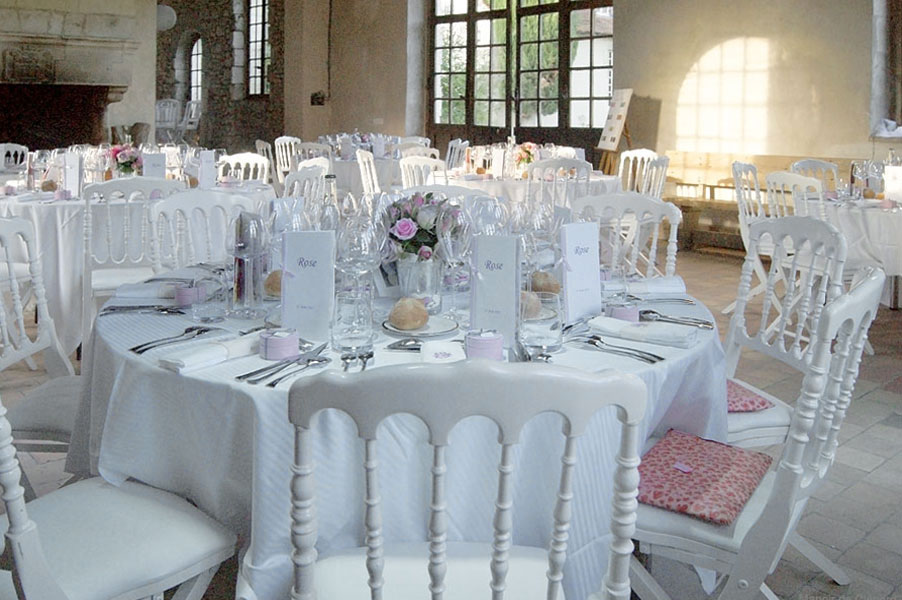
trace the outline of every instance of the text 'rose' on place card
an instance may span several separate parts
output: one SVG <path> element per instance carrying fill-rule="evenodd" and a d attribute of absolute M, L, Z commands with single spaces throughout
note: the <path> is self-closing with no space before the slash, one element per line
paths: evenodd
<path fill-rule="evenodd" d="M 593 317 L 601 314 L 601 302 L 599 260 L 599 232 L 597 223 L 568 223 L 561 227 L 561 242 L 563 257 L 563 306 L 566 323 L 571 323 L 584 317 Z"/>
<path fill-rule="evenodd" d="M 334 295 L 334 266 L 335 236 L 333 231 L 302 231 L 298 232 L 286 232 L 283 236 L 283 266 L 281 296 L 282 304 L 282 326 L 297 330 L 300 336 L 322 341 L 329 339 Z"/>
<path fill-rule="evenodd" d="M 142 153 L 142 175 L 146 177 L 165 178 L 166 174 L 165 168 L 166 168 L 165 154 L 161 153 Z"/>
<path fill-rule="evenodd" d="M 504 337 L 504 346 L 509 347 L 514 342 L 518 318 L 520 285 L 519 240 L 517 236 L 494 236 L 480 235 L 475 237 L 475 243 L 473 253 L 473 269 L 471 283 L 471 328 L 476 329 L 493 329 L 499 331 Z"/>
<path fill-rule="evenodd" d="M 206 150 L 199 153 L 198 182 L 198 187 L 202 189 L 210 189 L 215 187 L 217 176 L 214 151 L 210 150 Z"/>

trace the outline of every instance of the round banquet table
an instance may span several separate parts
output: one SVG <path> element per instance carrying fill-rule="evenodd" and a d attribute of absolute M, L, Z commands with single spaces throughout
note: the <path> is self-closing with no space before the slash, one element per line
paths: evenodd
<path fill-rule="evenodd" d="M 848 261 L 852 263 L 865 263 L 876 264 L 882 267 L 888 276 L 902 276 L 902 208 L 884 209 L 880 200 L 858 200 L 842 202 L 825 201 L 824 205 L 828 221 L 835 225 L 846 237 L 848 248 Z M 813 206 L 809 205 L 809 210 L 817 210 Z"/>
<path fill-rule="evenodd" d="M 81 342 L 82 328 L 81 322 L 82 306 L 81 286 L 83 270 L 84 227 L 82 214 L 85 203 L 81 199 L 55 200 L 52 192 L 29 192 L 8 196 L 0 195 L 0 217 L 23 217 L 35 225 L 36 246 L 39 250 L 50 315 L 54 321 L 58 336 L 65 352 L 71 355 Z M 216 187 L 216 191 L 252 198 L 259 210 L 268 215 L 269 204 L 276 196 L 271 186 L 257 182 L 226 187 Z M 95 232 L 95 252 L 100 256 L 106 256 L 105 238 L 97 238 L 97 232 L 106 231 L 106 215 L 104 211 L 97 211 L 93 227 Z M 111 214 L 114 228 L 124 221 L 124 202 L 117 207 L 114 201 Z M 139 223 L 141 218 L 139 205 L 132 203 L 131 223 Z M 130 249 L 130 256 L 141 256 L 140 247 Z"/>
<path fill-rule="evenodd" d="M 238 584 L 239 598 L 287 598 L 291 583 L 289 492 L 294 431 L 287 419 L 288 381 L 272 388 L 236 382 L 234 376 L 267 364 L 255 355 L 243 356 L 182 375 L 159 367 L 157 360 L 178 347 L 158 348 L 139 356 L 125 350 L 136 344 L 181 332 L 192 323 L 189 316 L 124 313 L 98 317 L 83 367 L 86 382 L 68 457 L 67 472 L 99 474 L 115 485 L 130 477 L 184 496 L 241 535 L 243 546 Z M 723 351 L 716 331 L 699 330 L 699 341 L 689 349 L 624 342 L 667 357 L 656 366 L 568 343 L 552 360 L 557 364 L 595 372 L 613 368 L 637 374 L 648 385 L 649 401 L 639 440 L 672 427 L 720 441 L 726 437 L 726 398 Z M 599 588 L 607 560 L 612 482 L 620 428 L 612 407 L 596 414 L 578 444 L 572 520 L 564 582 L 566 596 L 580 599 Z M 319 555 L 362 544 L 362 447 L 348 416 L 328 410 L 317 417 L 313 437 L 318 505 Z M 407 414 L 384 421 L 379 439 L 385 542 L 427 540 L 430 455 L 423 424 Z M 490 541 L 497 473 L 494 458 L 498 451 L 495 426 L 483 418 L 471 418 L 455 427 L 447 453 L 449 540 Z M 515 461 L 513 543 L 548 547 L 556 485 L 537 485 L 558 480 L 563 443 L 559 417 L 547 413 L 534 419 L 524 430 Z M 421 360 L 418 353 L 386 351 L 385 345 L 394 339 L 379 331 L 372 368 Z M 704 306 L 651 305 L 675 314 L 712 317 Z M 222 325 L 231 335 L 256 323 L 228 319 Z M 428 390 L 407 390 L 399 381 L 399 393 L 420 394 L 428 401 Z M 147 303 L 139 299 L 113 298 L 111 304 Z M 332 368 L 339 368 L 338 354 L 326 349 Z"/>
<path fill-rule="evenodd" d="M 526 198 L 528 186 L 528 181 L 524 179 L 514 179 L 508 178 L 500 179 L 488 178 L 484 175 L 469 174 L 471 175 L 449 175 L 448 180 L 449 185 L 461 186 L 479 190 L 484 192 L 488 195 L 503 198 L 511 202 L 523 202 Z M 616 176 L 593 173 L 589 178 L 588 195 L 595 195 L 610 194 L 620 191 L 621 185 L 620 179 Z"/>
<path fill-rule="evenodd" d="M 356 159 L 345 160 L 335 157 L 333 161 L 333 171 L 336 177 L 338 187 L 347 191 L 359 198 L 363 193 L 363 187 L 359 165 Z M 376 158 L 374 162 L 379 183 L 382 190 L 386 192 L 393 186 L 401 184 L 401 174 L 399 160 L 387 158 Z"/>

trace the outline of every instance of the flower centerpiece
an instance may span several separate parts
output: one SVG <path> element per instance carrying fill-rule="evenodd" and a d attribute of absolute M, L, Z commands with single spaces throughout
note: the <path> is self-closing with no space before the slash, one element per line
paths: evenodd
<path fill-rule="evenodd" d="M 437 240 L 436 224 L 439 210 L 443 201 L 437 199 L 430 193 L 425 195 L 417 193 L 412 196 L 395 201 L 385 210 L 385 228 L 388 233 L 388 239 L 397 257 L 398 278 L 403 296 L 421 299 L 430 314 L 436 314 L 441 309 L 441 262 L 434 256 Z"/>
<path fill-rule="evenodd" d="M 524 142 L 516 147 L 514 154 L 514 160 L 518 170 L 521 174 L 525 172 L 526 166 L 538 159 L 538 148 L 536 144 L 531 142 Z"/>
<path fill-rule="evenodd" d="M 139 173 L 143 163 L 141 155 L 138 149 L 129 144 L 113 146 L 110 150 L 110 155 L 113 163 L 113 167 L 122 175 L 131 175 Z"/>

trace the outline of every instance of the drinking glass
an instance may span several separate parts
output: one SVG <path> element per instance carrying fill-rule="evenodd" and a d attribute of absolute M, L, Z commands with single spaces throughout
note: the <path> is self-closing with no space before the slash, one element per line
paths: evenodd
<path fill-rule="evenodd" d="M 540 352 L 551 352 L 559 350 L 562 346 L 562 327 L 561 304 L 559 294 L 548 292 L 527 292 L 521 301 L 518 335 L 520 342 L 528 349 Z"/>
<path fill-rule="evenodd" d="M 510 222 L 507 209 L 502 201 L 497 198 L 489 196 L 473 197 L 467 206 L 467 210 L 472 226 L 474 235 L 506 235 L 510 233 Z"/>
<path fill-rule="evenodd" d="M 460 322 L 462 317 L 457 308 L 457 298 L 460 292 L 463 268 L 467 264 L 472 244 L 472 223 L 461 206 L 445 202 L 440 210 L 437 219 L 436 229 L 439 254 L 449 270 L 452 282 L 452 293 L 451 314 L 452 318 Z"/>
<path fill-rule="evenodd" d="M 365 288 L 362 283 L 363 276 L 377 268 L 381 262 L 383 241 L 380 233 L 380 229 L 370 218 L 347 218 L 342 224 L 337 234 L 336 245 L 336 266 L 338 270 L 354 278 L 354 288 L 362 292 Z"/>
<path fill-rule="evenodd" d="M 337 352 L 351 352 L 360 353 L 372 350 L 373 342 L 375 335 L 373 324 L 373 302 L 371 296 L 368 292 L 337 292 L 335 299 L 331 333 L 332 348 Z"/>

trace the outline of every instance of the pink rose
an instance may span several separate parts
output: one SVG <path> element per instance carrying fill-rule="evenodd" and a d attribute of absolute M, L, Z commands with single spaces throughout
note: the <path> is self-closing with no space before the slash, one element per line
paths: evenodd
<path fill-rule="evenodd" d="M 433 253 L 432 249 L 426 245 L 420 247 L 418 253 L 418 257 L 423 260 L 428 260 L 432 257 Z"/>
<path fill-rule="evenodd" d="M 414 206 L 419 207 L 423 206 L 425 202 L 425 198 L 421 195 L 420 194 L 416 194 L 413 198 Z"/>
<path fill-rule="evenodd" d="M 402 218 L 396 222 L 390 231 L 392 234 L 400 240 L 405 241 L 412 238 L 416 235 L 418 228 L 417 224 L 412 219 L 406 218 Z"/>

